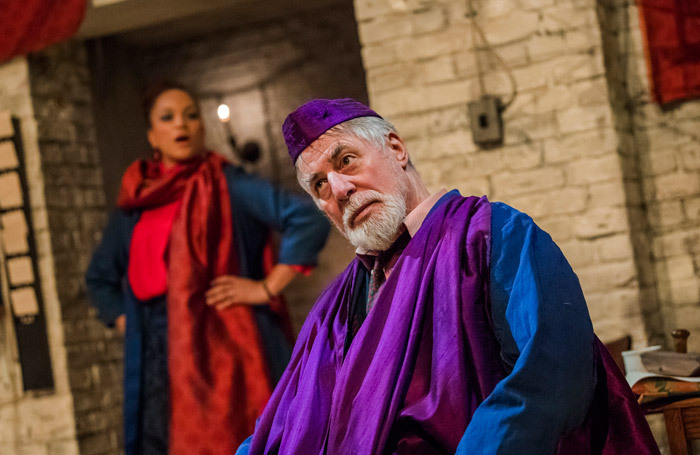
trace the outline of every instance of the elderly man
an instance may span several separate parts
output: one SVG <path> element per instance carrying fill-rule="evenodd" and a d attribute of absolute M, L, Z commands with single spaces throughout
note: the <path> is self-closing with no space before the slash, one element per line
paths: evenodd
<path fill-rule="evenodd" d="M 239 450 L 239 454 L 557 454 L 659 454 L 658 448 L 625 380 L 594 334 L 578 280 L 555 243 L 529 217 L 505 205 L 444 190 L 431 195 L 411 163 L 405 143 L 390 124 L 357 100 L 311 100 L 289 115 L 282 129 L 301 184 L 321 209 L 357 249 L 357 257 L 322 294 L 301 330 L 291 361 L 257 425 L 255 433 Z"/>

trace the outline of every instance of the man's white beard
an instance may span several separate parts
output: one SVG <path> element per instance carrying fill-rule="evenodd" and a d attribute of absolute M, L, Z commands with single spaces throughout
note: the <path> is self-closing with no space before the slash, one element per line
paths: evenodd
<path fill-rule="evenodd" d="M 399 194 L 384 194 L 371 190 L 367 190 L 352 195 L 343 215 L 344 234 L 355 247 L 367 251 L 383 251 L 389 248 L 398 236 L 407 211 L 406 199 L 404 195 L 405 191 L 399 191 Z M 355 227 L 350 229 L 349 223 L 356 211 L 371 201 L 380 201 L 384 206 L 375 213 L 370 214 L 368 218 Z"/>

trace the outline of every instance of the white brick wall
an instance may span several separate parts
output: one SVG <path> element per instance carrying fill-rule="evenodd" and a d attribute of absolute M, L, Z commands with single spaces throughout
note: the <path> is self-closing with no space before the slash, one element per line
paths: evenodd
<path fill-rule="evenodd" d="M 416 166 L 431 189 L 457 187 L 464 194 L 488 194 L 491 200 L 502 200 L 529 214 L 559 242 L 580 277 L 597 331 L 605 341 L 633 330 L 636 344 L 646 344 L 648 333 L 642 319 L 640 288 L 627 208 L 631 201 L 623 181 L 623 167 L 627 164 L 618 153 L 619 141 L 610 105 L 599 25 L 594 2 L 554 1 L 500 2 L 475 1 L 476 20 L 496 52 L 508 67 L 506 71 L 477 35 L 475 44 L 465 2 L 457 0 L 408 2 L 397 3 L 386 0 L 354 0 L 371 104 L 379 113 L 391 119 L 406 140 Z M 505 112 L 505 145 L 485 152 L 472 143 L 465 104 L 480 95 L 476 59 L 484 72 L 483 79 L 487 92 L 509 98 L 512 88 L 508 70 L 516 82 L 517 97 Z M 423 18 L 431 18 L 430 25 L 419 30 L 416 25 Z M 606 295 L 617 293 L 625 298 L 605 299 Z"/>
<path fill-rule="evenodd" d="M 26 168 L 32 205 L 32 212 L 44 301 L 55 386 L 55 392 L 45 395 L 22 392 L 12 324 L 12 317 L 7 306 L 1 307 L 0 323 L 5 327 L 0 332 L 3 336 L 0 347 L 0 455 L 44 454 L 77 455 L 78 451 L 75 433 L 72 398 L 68 384 L 65 349 L 63 345 L 63 331 L 54 275 L 52 254 L 45 209 L 43 179 L 39 154 L 37 126 L 32 106 L 27 61 L 23 58 L 18 58 L 0 65 L 0 110 L 8 110 L 21 121 Z"/>
<path fill-rule="evenodd" d="M 630 177 L 638 181 L 641 189 L 640 193 L 647 208 L 640 222 L 647 223 L 645 243 L 651 246 L 648 277 L 656 286 L 657 307 L 661 316 L 653 334 L 654 340 L 670 342 L 670 331 L 681 326 L 690 330 L 689 349 L 695 351 L 700 350 L 700 238 L 697 200 L 700 195 L 700 134 L 700 100 L 687 100 L 662 109 L 652 101 L 637 8 L 633 1 L 621 0 L 607 5 L 603 23 L 603 35 L 607 51 L 609 65 L 617 70 L 613 78 L 609 76 L 618 130 L 624 131 L 624 138 L 621 142 L 621 152 L 636 158 L 638 169 L 637 177 L 630 173 Z"/>
<path fill-rule="evenodd" d="M 558 242 L 580 278 L 597 334 L 605 341 L 630 333 L 636 346 L 668 341 L 671 329 L 684 326 L 694 334 L 689 341 L 690 350 L 700 351 L 700 108 L 700 101 L 688 101 L 664 110 L 651 103 L 637 9 L 631 0 L 599 1 L 585 0 L 497 2 L 475 0 L 478 23 L 509 70 L 483 49 L 483 43 L 473 44 L 466 4 L 460 0 L 429 0 L 399 3 L 386 0 L 355 0 L 370 98 L 373 107 L 393 121 L 406 140 L 417 167 L 431 189 L 456 187 L 466 194 L 488 194 L 492 200 L 502 200 L 527 213 Z M 472 144 L 465 103 L 480 96 L 476 61 L 483 70 L 486 90 L 507 100 L 512 90 L 509 71 L 517 86 L 517 96 L 505 113 L 505 145 L 485 152 Z M 417 14 L 446 19 L 428 31 L 418 32 L 410 26 Z M 662 418 L 649 419 L 663 452 L 666 448 L 666 436 Z M 400 34 L 378 36 L 377 26 L 395 21 L 403 25 Z"/>

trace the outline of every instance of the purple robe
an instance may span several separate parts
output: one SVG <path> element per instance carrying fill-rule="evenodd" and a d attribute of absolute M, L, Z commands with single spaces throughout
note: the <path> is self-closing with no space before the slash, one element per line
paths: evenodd
<path fill-rule="evenodd" d="M 259 422 L 250 447 L 250 454 L 454 454 L 476 410 L 506 375 L 489 313 L 489 261 L 491 209 L 488 200 L 449 195 L 431 213 L 404 251 L 377 298 L 375 305 L 357 334 L 344 359 L 343 352 L 350 298 L 360 265 L 356 259 L 320 297 L 302 329 L 290 363 Z M 657 454 L 657 449 L 645 420 L 619 372 L 596 340 L 597 385 L 594 399 L 584 424 L 560 441 L 559 453 L 563 455 L 614 453 Z"/>

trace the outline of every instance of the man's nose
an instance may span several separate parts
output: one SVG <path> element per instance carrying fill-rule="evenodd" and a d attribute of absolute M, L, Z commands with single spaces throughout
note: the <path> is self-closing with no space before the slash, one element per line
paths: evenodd
<path fill-rule="evenodd" d="M 328 174 L 327 179 L 336 200 L 346 200 L 356 191 L 356 187 L 352 182 L 351 177 L 345 175 L 332 172 L 333 173 Z"/>

